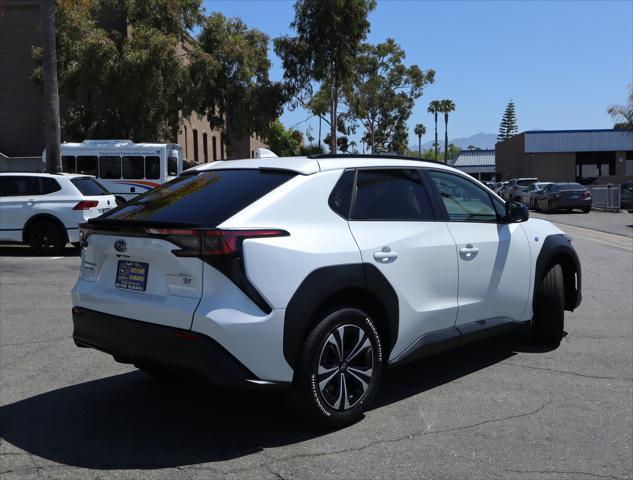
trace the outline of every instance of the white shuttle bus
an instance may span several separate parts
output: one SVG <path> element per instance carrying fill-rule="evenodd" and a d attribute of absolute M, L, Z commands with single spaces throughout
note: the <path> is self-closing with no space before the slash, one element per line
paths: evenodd
<path fill-rule="evenodd" d="M 86 140 L 80 143 L 65 143 L 61 144 L 62 166 L 62 171 L 68 173 L 77 173 L 91 175 L 97 178 L 102 185 L 120 201 L 126 201 L 141 193 L 145 192 L 178 176 L 183 171 L 183 160 L 182 147 L 176 144 L 146 143 L 137 143 L 127 140 Z M 44 151 L 42 158 L 45 166 L 46 156 Z"/>

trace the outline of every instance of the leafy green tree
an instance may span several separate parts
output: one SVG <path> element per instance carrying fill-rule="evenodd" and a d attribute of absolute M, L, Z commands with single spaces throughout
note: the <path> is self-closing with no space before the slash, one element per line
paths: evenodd
<path fill-rule="evenodd" d="M 629 87 L 629 94 L 626 105 L 612 105 L 608 108 L 608 112 L 614 120 L 621 120 L 613 125 L 615 129 L 633 129 L 633 83 Z"/>
<path fill-rule="evenodd" d="M 499 131 L 497 138 L 497 143 L 511 138 L 516 135 L 518 131 L 516 115 L 515 106 L 512 100 L 510 100 L 507 105 L 500 124 Z"/>
<path fill-rule="evenodd" d="M 446 151 L 445 154 L 445 158 L 452 159 L 456 158 L 462 150 L 457 146 L 451 143 L 448 146 L 447 152 Z M 446 153 L 448 153 L 448 155 L 446 155 Z"/>
<path fill-rule="evenodd" d="M 265 138 L 270 150 L 279 156 L 292 156 L 297 155 L 299 151 L 300 141 L 293 130 L 285 128 L 279 120 L 272 121 L 264 133 L 264 138 Z"/>
<path fill-rule="evenodd" d="M 426 128 L 423 124 L 419 123 L 420 124 L 416 124 L 414 131 L 415 133 L 418 138 L 419 144 L 418 153 L 420 157 L 422 156 L 421 141 L 422 137 L 426 132 Z"/>
<path fill-rule="evenodd" d="M 281 114 L 285 98 L 281 84 L 271 81 L 268 74 L 271 65 L 268 55 L 268 36 L 255 29 L 250 29 L 239 19 L 229 19 L 218 13 L 213 13 L 202 21 L 202 30 L 192 51 L 190 71 L 193 84 L 191 101 L 189 102 L 197 112 L 204 112 L 213 126 L 224 129 L 228 138 L 249 134 L 253 132 L 262 133 L 268 128 L 269 124 Z"/>
<path fill-rule="evenodd" d="M 455 110 L 455 105 L 453 101 L 449 99 L 445 99 L 440 102 L 440 111 L 444 114 L 445 124 L 445 141 L 444 158 L 444 162 L 447 163 L 449 156 L 448 133 L 448 125 L 449 113 Z"/>
<path fill-rule="evenodd" d="M 437 160 L 438 158 L 438 145 L 439 145 L 438 141 L 437 130 L 438 114 L 441 110 L 441 101 L 437 100 L 432 100 L 429 104 L 427 111 L 434 115 L 435 131 L 435 138 L 433 146 L 434 146 L 434 159 Z"/>
<path fill-rule="evenodd" d="M 415 100 L 421 96 L 425 85 L 434 81 L 434 70 L 423 72 L 418 65 L 404 66 L 405 52 L 393 39 L 388 39 L 383 43 L 375 45 L 366 44 L 362 45 L 356 61 L 356 72 L 346 92 L 347 101 L 349 108 L 347 116 L 361 123 L 366 131 L 364 139 L 371 148 L 372 153 L 383 151 L 405 152 L 409 135 L 405 124 L 412 112 Z"/>
<path fill-rule="evenodd" d="M 337 135 L 339 114 L 338 107 L 344 89 L 352 77 L 356 58 L 361 42 L 365 39 L 370 27 L 367 14 L 375 8 L 376 0 L 298 0 L 295 4 L 295 15 L 291 27 L 296 30 L 296 37 L 285 36 L 275 39 L 275 51 L 281 58 L 285 72 L 284 77 L 288 91 L 301 105 L 308 105 L 313 94 L 313 83 L 327 88 L 330 131 L 330 147 L 333 153 L 337 148 Z"/>

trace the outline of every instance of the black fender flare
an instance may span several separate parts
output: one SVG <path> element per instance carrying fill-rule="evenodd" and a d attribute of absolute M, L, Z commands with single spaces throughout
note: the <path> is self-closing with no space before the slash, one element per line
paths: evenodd
<path fill-rule="evenodd" d="M 374 265 L 357 263 L 324 267 L 314 270 L 304 279 L 291 298 L 285 312 L 283 336 L 283 354 L 288 363 L 294 370 L 302 344 L 318 319 L 317 313 L 331 300 L 336 299 L 339 292 L 344 296 L 338 300 L 345 300 L 345 293 L 353 291 L 360 303 L 369 302 L 376 306 L 380 313 L 380 318 L 374 319 L 381 334 L 386 359 L 388 358 L 397 338 L 398 333 L 399 311 L 398 297 L 392 286 L 380 271 Z M 359 299 L 358 295 L 364 296 L 363 300 Z"/>
<path fill-rule="evenodd" d="M 536 293 L 541 282 L 550 266 L 554 263 L 560 263 L 563 270 L 565 293 L 565 310 L 572 311 L 580 305 L 582 299 L 581 288 L 581 266 L 578 256 L 569 239 L 565 234 L 554 234 L 546 237 L 542 247 L 537 258 L 535 272 L 534 282 L 533 309 L 536 301 Z"/>
<path fill-rule="evenodd" d="M 28 243 L 28 237 L 29 231 L 32 225 L 38 221 L 43 220 L 51 221 L 55 223 L 59 226 L 65 236 L 67 243 L 69 239 L 68 236 L 67 228 L 60 219 L 53 215 L 48 213 L 40 213 L 33 216 L 26 222 L 22 231 L 22 239 L 23 243 Z"/>

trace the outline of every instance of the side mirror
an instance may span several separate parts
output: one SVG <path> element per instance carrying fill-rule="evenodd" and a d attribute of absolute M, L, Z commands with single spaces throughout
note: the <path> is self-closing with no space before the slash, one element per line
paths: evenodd
<path fill-rule="evenodd" d="M 507 201 L 505 205 L 506 213 L 506 223 L 515 223 L 527 221 L 529 218 L 529 211 L 528 207 L 518 202 L 512 201 Z"/>

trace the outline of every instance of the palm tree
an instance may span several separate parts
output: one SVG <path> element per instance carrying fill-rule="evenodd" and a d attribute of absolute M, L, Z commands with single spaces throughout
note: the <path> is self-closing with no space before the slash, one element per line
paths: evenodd
<path fill-rule="evenodd" d="M 455 110 L 455 103 L 449 99 L 445 99 L 440 102 L 440 112 L 444 113 L 445 125 L 445 143 L 444 158 L 444 162 L 447 163 L 448 161 L 448 123 L 449 113 Z"/>
<path fill-rule="evenodd" d="M 426 133 L 426 129 L 424 125 L 420 123 L 416 125 L 414 131 L 417 136 L 418 136 L 419 142 L 419 155 L 421 158 L 421 140 L 422 136 Z"/>
<path fill-rule="evenodd" d="M 438 157 L 438 150 L 437 127 L 437 118 L 438 114 L 441 110 L 441 101 L 435 100 L 430 102 L 427 111 L 430 113 L 434 114 L 435 128 L 435 140 L 434 144 L 435 148 L 435 161 Z"/>
<path fill-rule="evenodd" d="M 44 104 L 44 115 L 46 158 L 46 170 L 51 173 L 57 173 L 61 171 L 60 134 L 60 114 L 57 69 L 56 36 L 54 4 L 54 0 L 41 0 L 41 8 L 43 39 L 43 70 Z"/>
<path fill-rule="evenodd" d="M 619 129 L 633 129 L 633 83 L 629 87 L 629 95 L 626 105 L 612 105 L 607 110 L 608 112 L 614 120 L 623 120 L 614 125 L 614 128 Z"/>

